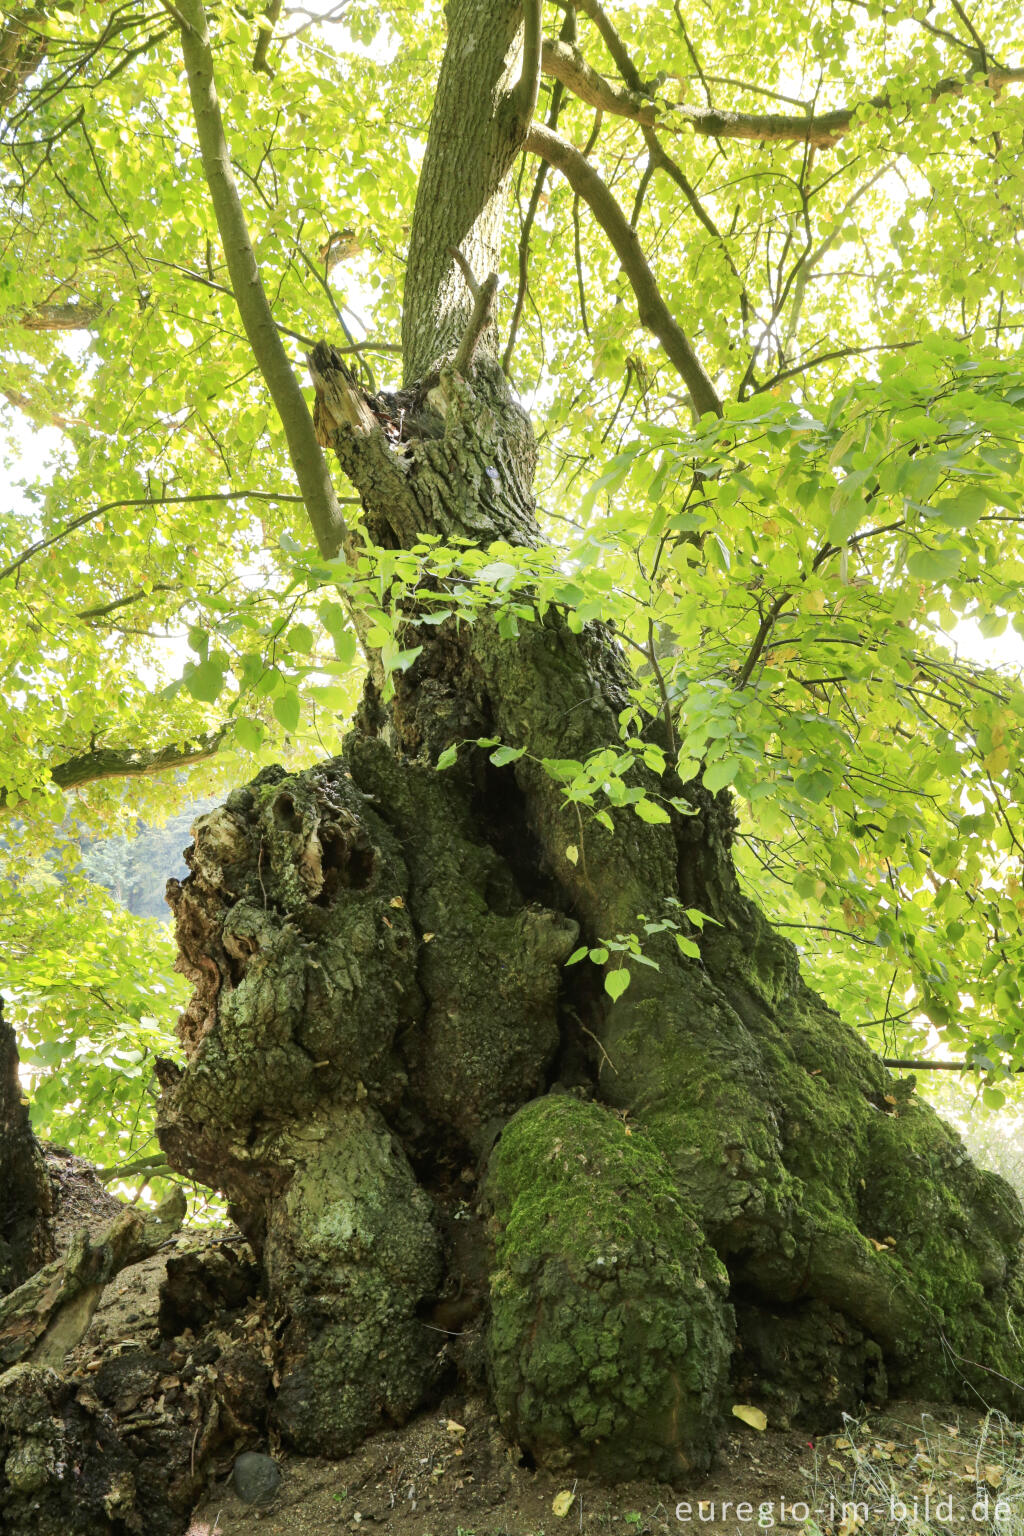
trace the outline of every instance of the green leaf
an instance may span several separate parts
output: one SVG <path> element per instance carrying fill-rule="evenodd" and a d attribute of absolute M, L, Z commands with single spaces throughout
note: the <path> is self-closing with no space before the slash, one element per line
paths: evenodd
<path fill-rule="evenodd" d="M 918 580 L 933 583 L 941 583 L 949 580 L 954 576 L 963 559 L 963 551 L 958 548 L 922 548 L 914 551 L 907 560 L 907 573 Z"/>
<path fill-rule="evenodd" d="M 966 486 L 953 497 L 938 504 L 936 508 L 936 520 L 957 527 L 971 526 L 981 518 L 988 503 L 987 493 L 979 486 Z"/>
<path fill-rule="evenodd" d="M 347 617 L 345 609 L 340 603 L 330 600 L 325 600 L 319 604 L 318 613 L 322 623 L 327 631 L 332 634 L 343 632 L 347 626 Z"/>
<path fill-rule="evenodd" d="M 195 700 L 202 702 L 209 703 L 215 702 L 224 687 L 224 671 L 210 659 L 201 662 L 184 676 L 184 685 Z"/>
<path fill-rule="evenodd" d="M 246 751 L 257 751 L 262 744 L 265 731 L 260 723 L 245 716 L 238 716 L 234 722 L 234 734 L 240 746 Z"/>
<path fill-rule="evenodd" d="M 512 747 L 503 745 L 494 750 L 490 755 L 490 761 L 493 765 L 501 767 L 519 760 L 524 754 L 525 749 Z"/>
<path fill-rule="evenodd" d="M 624 967 L 606 973 L 604 980 L 604 988 L 613 1001 L 617 1000 L 626 990 L 630 983 L 630 972 Z"/>
<path fill-rule="evenodd" d="M 442 751 L 438 758 L 436 765 L 437 770 L 444 770 L 449 768 L 457 763 L 458 753 L 458 745 L 450 745 Z"/>
<path fill-rule="evenodd" d="M 389 646 L 385 646 L 381 656 L 386 674 L 392 674 L 397 671 L 407 671 L 422 652 L 423 646 L 418 646 L 402 650 L 392 650 Z"/>
<path fill-rule="evenodd" d="M 276 718 L 286 731 L 293 733 L 297 728 L 301 715 L 301 704 L 297 690 L 293 687 L 288 687 L 284 692 L 273 700 L 273 711 Z"/>
<path fill-rule="evenodd" d="M 545 758 L 541 762 L 545 771 L 551 778 L 559 782 L 568 782 L 583 775 L 583 764 L 576 760 Z"/>
<path fill-rule="evenodd" d="M 311 629 L 305 623 L 298 623 L 291 627 L 287 635 L 287 645 L 290 650 L 299 654 L 307 654 L 313 650 L 314 642 L 314 637 Z"/>
<path fill-rule="evenodd" d="M 724 788 L 733 782 L 740 766 L 739 759 L 735 757 L 729 757 L 709 765 L 705 770 L 702 779 L 705 788 L 714 793 Z"/>
<path fill-rule="evenodd" d="M 652 824 L 659 824 L 670 823 L 671 818 L 667 810 L 662 806 L 644 797 L 637 801 L 633 807 L 636 814 L 642 821 Z"/>

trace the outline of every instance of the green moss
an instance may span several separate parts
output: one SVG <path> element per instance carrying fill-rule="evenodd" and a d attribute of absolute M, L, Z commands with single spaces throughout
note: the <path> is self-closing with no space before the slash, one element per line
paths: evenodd
<path fill-rule="evenodd" d="M 1024 1231 L 1021 1209 L 1010 1187 L 996 1175 L 981 1171 L 971 1163 L 959 1138 L 925 1105 L 912 1100 L 876 1118 L 871 1127 L 868 1166 L 862 1200 L 864 1226 L 894 1241 L 891 1261 L 899 1265 L 913 1285 L 925 1323 L 923 1348 L 901 1363 L 901 1384 L 916 1391 L 936 1391 L 973 1381 L 989 1400 L 1019 1412 L 1024 1392 L 1012 1384 L 1021 1378 L 1021 1339 L 1024 1335 L 1024 1282 L 1020 1244 Z"/>
<path fill-rule="evenodd" d="M 572 1464 L 622 1478 L 647 1472 L 665 1476 L 709 1465 L 732 1348 L 732 1312 L 725 1298 L 726 1278 L 655 1146 L 606 1109 L 565 1096 L 550 1096 L 527 1105 L 509 1122 L 492 1154 L 484 1195 L 490 1206 L 495 1254 L 488 1347 L 496 1407 L 506 1432 L 546 1465 Z"/>

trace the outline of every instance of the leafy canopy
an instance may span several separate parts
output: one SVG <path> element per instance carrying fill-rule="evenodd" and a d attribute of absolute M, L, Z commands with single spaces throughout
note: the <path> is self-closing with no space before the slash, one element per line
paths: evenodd
<path fill-rule="evenodd" d="M 408 596 L 466 622 L 495 609 L 508 637 L 555 603 L 577 624 L 613 620 L 638 676 L 620 745 L 590 763 L 547 765 L 579 808 L 583 856 L 589 819 L 624 804 L 650 820 L 668 813 L 630 778 L 637 758 L 737 795 L 744 879 L 801 947 L 817 985 L 856 1025 L 908 1052 L 931 1030 L 984 1065 L 1024 1064 L 1021 945 L 1020 621 L 1024 116 L 1018 6 L 1007 0 L 922 5 L 836 0 L 578 5 L 573 42 L 562 5 L 543 6 L 547 46 L 538 113 L 601 174 L 724 404 L 699 420 L 658 339 L 640 325 L 630 274 L 579 192 L 530 152 L 516 170 L 498 318 L 508 369 L 532 415 L 541 447 L 538 492 L 547 547 L 366 549 L 357 567 L 316 554 L 274 411 L 239 323 L 196 146 L 172 6 L 68 2 L 6 9 L 0 50 L 1 392 L 10 491 L 0 509 L 0 766 L 4 980 L 26 1048 L 39 1124 L 130 1155 L 152 1131 L 139 1090 L 173 1023 L 166 934 L 122 915 L 71 871 L 78 837 L 169 814 L 187 794 L 216 792 L 278 758 L 296 765 L 337 749 L 363 674 L 353 611 L 390 675 L 416 660 L 400 618 Z M 273 313 L 297 369 L 317 336 L 349 346 L 366 382 L 396 385 L 404 253 L 444 31 L 440 4 L 347 0 L 316 21 L 305 8 L 211 6 L 218 82 L 236 176 Z M 563 53 L 590 65 L 590 98 L 552 44 L 561 32 Z M 636 956 L 643 939 L 611 934 L 601 941 Z M 517 742 L 488 745 L 512 765 Z"/>

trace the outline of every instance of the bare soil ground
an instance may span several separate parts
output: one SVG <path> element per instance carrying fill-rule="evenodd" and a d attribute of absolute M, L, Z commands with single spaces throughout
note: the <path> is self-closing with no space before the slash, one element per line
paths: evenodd
<path fill-rule="evenodd" d="M 983 1533 L 1017 1536 L 1024 1528 L 1021 1433 L 1005 1420 L 937 1404 L 895 1403 L 820 1439 L 798 1430 L 737 1428 L 726 1435 L 711 1474 L 698 1481 L 667 1485 L 639 1481 L 613 1487 L 525 1468 L 503 1441 L 484 1404 L 450 1399 L 434 1412 L 420 1416 L 404 1428 L 375 1436 L 349 1458 L 333 1463 L 279 1455 L 283 1479 L 273 1503 L 264 1511 L 245 1506 L 236 1498 L 227 1479 L 212 1488 L 195 1513 L 189 1536 L 325 1536 L 340 1532 L 373 1532 L 383 1536 L 554 1536 L 578 1532 L 604 1536 L 649 1536 L 698 1531 L 717 1536 L 741 1536 L 769 1529 L 825 1536 L 979 1536 Z"/>
<path fill-rule="evenodd" d="M 642 1481 L 609 1488 L 591 1480 L 532 1470 L 521 1465 L 515 1448 L 507 1447 L 484 1403 L 453 1398 L 403 1428 L 375 1436 L 350 1457 L 335 1463 L 280 1457 L 284 1478 L 273 1505 L 265 1512 L 245 1507 L 226 1486 L 214 1487 L 194 1516 L 191 1536 L 240 1536 L 251 1531 L 271 1536 L 323 1536 L 341 1531 L 371 1531 L 386 1536 L 552 1536 L 557 1532 L 656 1533 L 685 1529 L 675 1518 L 676 1503 L 687 1498 L 694 1503 L 692 1527 L 697 1528 L 697 1500 L 723 1496 L 781 1498 L 804 1486 L 799 1471 L 814 1461 L 806 1435 L 779 1431 L 751 1446 L 752 1430 L 730 1435 L 714 1475 L 694 1486 L 677 1488 Z M 720 1533 L 734 1526 L 702 1522 L 698 1529 Z"/>

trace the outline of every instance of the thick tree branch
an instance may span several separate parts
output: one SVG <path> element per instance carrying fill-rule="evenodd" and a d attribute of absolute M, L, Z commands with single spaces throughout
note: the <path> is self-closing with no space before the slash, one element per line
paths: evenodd
<path fill-rule="evenodd" d="M 38 332 L 58 332 L 94 329 L 105 312 L 100 305 L 73 302 L 65 304 L 41 304 L 19 316 L 18 323 L 26 329 Z M 210 278 L 180 266 L 150 258 L 152 264 L 163 266 L 178 272 L 187 279 L 211 290 L 234 298 L 232 289 Z M 274 319 L 274 323 L 278 331 L 308 347 L 315 345 L 315 340 Z M 368 342 L 356 344 L 344 350 L 356 351 L 365 350 L 395 351 L 400 349 L 387 343 L 377 344 Z"/>
<path fill-rule="evenodd" d="M 172 583 L 157 583 L 150 587 L 137 589 L 122 597 L 105 604 L 78 611 L 74 616 L 83 622 L 91 622 L 105 617 L 118 610 L 131 605 L 155 593 L 162 593 L 178 590 Z"/>
<path fill-rule="evenodd" d="M 449 39 L 438 79 L 412 220 L 403 298 L 402 327 L 405 382 L 412 383 L 455 355 L 473 309 L 473 299 L 451 250 L 461 250 L 476 273 L 500 271 L 509 178 L 523 144 L 527 124 L 517 106 L 515 55 L 523 29 L 522 0 L 448 0 Z M 454 37 L 472 40 L 464 51 L 450 46 Z"/>
<path fill-rule="evenodd" d="M 4 17 L 3 29 L 0 33 L 0 109 L 6 107 L 16 94 L 22 84 L 35 70 L 45 55 L 49 40 L 33 25 L 46 19 L 42 6 L 27 6 L 19 10 L 7 12 Z"/>
<path fill-rule="evenodd" d="M 608 50 L 629 90 L 639 95 L 648 94 L 614 25 L 598 0 L 577 0 L 577 8 L 594 22 Z"/>
<path fill-rule="evenodd" d="M 102 313 L 99 305 L 72 302 L 63 304 L 42 304 L 21 315 L 18 322 L 23 328 L 38 332 L 67 332 L 91 328 Z"/>
<path fill-rule="evenodd" d="M 191 740 L 158 748 L 98 748 L 50 767 L 50 779 L 55 786 L 63 791 L 78 789 L 92 783 L 112 779 L 135 778 L 154 775 L 168 770 L 192 765 L 216 755 L 227 729 L 226 725 L 215 732 L 197 736 Z M 8 810 L 17 802 L 10 799 L 6 790 L 0 787 L 0 810 Z"/>
<path fill-rule="evenodd" d="M 478 287 L 474 297 L 474 308 L 454 361 L 455 371 L 465 377 L 471 369 L 477 348 L 484 332 L 492 319 L 494 303 L 499 285 L 499 277 L 492 273 Z"/>
<path fill-rule="evenodd" d="M 65 431 L 73 425 L 81 424 L 81 418 L 67 416 L 46 407 L 22 392 L 0 383 L 0 394 L 12 408 L 21 412 L 37 426 L 55 426 Z"/>
<path fill-rule="evenodd" d="M 773 601 L 768 611 L 762 617 L 755 637 L 734 684 L 736 692 L 742 691 L 748 684 L 766 643 L 782 610 L 792 600 L 792 593 L 786 590 Z"/>
<path fill-rule="evenodd" d="M 545 38 L 542 51 L 542 69 L 545 74 L 555 79 L 580 99 L 610 114 L 629 118 L 647 126 L 653 126 L 659 120 L 659 108 L 646 93 L 626 90 L 610 81 L 589 65 L 575 43 Z"/>
<path fill-rule="evenodd" d="M 104 1185 L 120 1180 L 126 1180 L 140 1173 L 147 1174 L 147 1181 L 155 1177 L 173 1176 L 173 1172 L 168 1166 L 166 1156 L 162 1153 L 155 1153 L 132 1160 L 124 1164 L 110 1167 L 97 1167 L 95 1171 L 98 1179 Z"/>
<path fill-rule="evenodd" d="M 91 783 L 114 778 L 135 778 L 153 775 L 171 769 L 190 765 L 216 755 L 227 729 L 223 726 L 219 731 L 198 736 L 190 741 L 157 748 L 99 748 L 53 766 L 50 773 L 52 782 L 62 790 L 77 789 Z"/>
<path fill-rule="evenodd" d="M 467 258 L 458 248 L 454 246 L 450 248 L 450 253 L 462 273 L 467 288 L 475 302 L 479 298 L 480 285 Z"/>
<path fill-rule="evenodd" d="M 183 0 L 181 41 L 202 159 L 234 294 L 249 343 L 282 422 L 291 458 L 320 553 L 330 559 L 349 543 L 349 535 L 301 387 L 280 338 L 260 276 L 232 169 L 215 83 L 208 22 L 202 0 Z"/>
<path fill-rule="evenodd" d="M 859 105 L 839 108 L 823 114 L 757 114 L 653 101 L 644 89 L 623 89 L 592 68 L 575 45 L 546 38 L 542 52 L 542 70 L 586 102 L 616 116 L 626 117 L 643 125 L 675 128 L 685 123 L 698 135 L 761 142 L 790 142 L 830 148 L 851 130 Z M 946 96 L 959 96 L 972 85 L 984 79 L 994 92 L 1007 84 L 1024 81 L 1024 68 L 1007 68 L 985 64 L 962 77 L 945 78 L 931 87 L 927 99 L 931 104 Z M 889 91 L 872 96 L 864 104 L 880 111 L 891 108 L 894 101 Z"/>
<path fill-rule="evenodd" d="M 984 1071 L 984 1069 L 973 1063 L 959 1061 L 891 1058 L 882 1058 L 884 1065 L 889 1068 L 910 1069 L 915 1071 L 922 1070 L 956 1071 L 964 1073 Z M 1010 1069 L 1015 1073 L 1024 1072 L 1024 1068 L 1018 1067 Z"/>
<path fill-rule="evenodd" d="M 550 129 L 534 123 L 527 134 L 526 148 L 562 172 L 573 189 L 588 205 L 613 246 L 636 296 L 640 322 L 657 337 L 685 384 L 698 415 L 708 412 L 722 416 L 722 404 L 713 384 L 684 332 L 671 314 L 641 249 L 637 235 L 601 177 L 578 151 Z"/>
<path fill-rule="evenodd" d="M 252 67 L 255 72 L 264 72 L 272 79 L 275 75 L 268 62 L 268 52 L 270 43 L 282 9 L 282 0 L 268 0 L 261 18 L 257 23 L 257 38 L 255 46 Z"/>
<path fill-rule="evenodd" d="M 541 70 L 543 0 L 524 0 L 524 38 L 522 64 L 520 78 L 514 92 L 516 112 L 524 125 L 532 120 L 536 108 Z"/>

